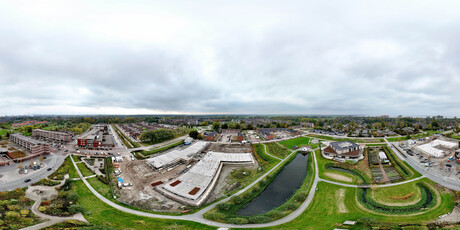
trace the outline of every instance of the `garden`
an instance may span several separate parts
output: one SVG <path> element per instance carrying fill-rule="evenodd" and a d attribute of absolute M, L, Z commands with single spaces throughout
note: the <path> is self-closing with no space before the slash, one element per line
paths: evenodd
<path fill-rule="evenodd" d="M 0 192 L 0 229 L 18 229 L 23 228 L 37 224 L 40 222 L 38 218 L 34 216 L 30 209 L 34 202 L 31 200 L 25 197 L 25 189 L 15 189 L 17 190 L 10 191 Z"/>
<path fill-rule="evenodd" d="M 66 180 L 63 185 L 56 188 L 58 192 L 58 196 L 52 200 L 48 200 L 42 201 L 39 207 L 39 211 L 46 214 L 56 216 L 68 216 L 85 211 L 83 207 L 77 204 L 78 198 L 79 198 L 76 192 L 74 191 L 72 183 L 74 183 L 70 180 Z"/>

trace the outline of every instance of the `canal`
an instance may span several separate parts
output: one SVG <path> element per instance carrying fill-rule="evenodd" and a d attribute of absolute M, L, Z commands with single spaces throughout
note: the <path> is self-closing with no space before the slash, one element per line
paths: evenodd
<path fill-rule="evenodd" d="M 291 162 L 287 164 L 277 176 L 273 180 L 260 195 L 255 198 L 243 208 L 239 210 L 237 214 L 244 216 L 256 215 L 265 213 L 275 208 L 280 206 L 287 201 L 302 184 L 307 173 L 307 166 L 308 154 L 304 155 L 299 153 Z"/>

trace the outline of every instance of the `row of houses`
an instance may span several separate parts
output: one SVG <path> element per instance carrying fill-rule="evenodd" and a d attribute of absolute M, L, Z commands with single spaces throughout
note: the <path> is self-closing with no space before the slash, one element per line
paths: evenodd
<path fill-rule="evenodd" d="M 43 124 L 47 123 L 47 121 L 43 121 L 31 120 L 27 120 L 29 121 L 19 122 L 21 123 L 16 123 L 12 124 L 12 128 L 14 129 L 15 128 L 26 126 L 31 126 L 39 124 Z"/>

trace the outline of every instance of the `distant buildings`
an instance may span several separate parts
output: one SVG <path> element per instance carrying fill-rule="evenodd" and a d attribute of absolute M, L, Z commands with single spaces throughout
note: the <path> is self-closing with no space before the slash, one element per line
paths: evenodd
<path fill-rule="evenodd" d="M 44 124 L 48 122 L 46 121 L 42 121 L 32 120 L 28 120 L 30 121 L 25 121 L 20 123 L 16 123 L 12 124 L 12 128 L 16 128 L 26 126 L 30 126 L 38 124 Z"/>
<path fill-rule="evenodd" d="M 30 151 L 32 155 L 45 155 L 50 153 L 50 148 L 49 144 L 45 143 L 39 141 L 23 135 L 18 133 L 16 133 L 10 135 L 10 140 L 18 145 L 23 147 Z"/>
<path fill-rule="evenodd" d="M 71 140 L 72 136 L 72 134 L 70 133 L 61 132 L 51 131 L 39 129 L 34 129 L 32 132 L 32 136 L 36 138 L 40 138 L 53 141 L 64 142 L 68 142 Z"/>
<path fill-rule="evenodd" d="M 268 140 L 285 138 L 291 136 L 295 135 L 299 135 L 299 131 L 291 130 L 293 129 L 281 128 L 264 128 L 262 129 L 257 129 L 257 131 L 264 139 Z"/>
<path fill-rule="evenodd" d="M 343 141 L 339 142 L 334 142 L 330 143 L 327 147 L 322 150 L 322 154 L 324 158 L 330 159 L 341 160 L 345 160 L 349 159 L 358 160 L 363 158 L 363 155 L 359 145 L 349 141 Z"/>
<path fill-rule="evenodd" d="M 114 138 L 110 135 L 108 135 L 108 126 L 106 125 L 97 125 L 99 126 L 94 126 L 92 130 L 90 131 L 85 135 L 77 139 L 77 145 L 80 147 L 91 149 L 107 148 L 111 148 L 115 147 Z"/>

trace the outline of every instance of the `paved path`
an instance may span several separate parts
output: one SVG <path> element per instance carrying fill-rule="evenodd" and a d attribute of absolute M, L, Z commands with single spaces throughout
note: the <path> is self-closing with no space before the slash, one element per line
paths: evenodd
<path fill-rule="evenodd" d="M 25 228 L 22 229 L 27 230 L 36 230 L 48 227 L 58 223 L 63 222 L 69 220 L 76 220 L 89 223 L 88 222 L 81 213 L 76 214 L 72 216 L 66 217 L 61 217 L 48 215 L 41 212 L 38 209 L 43 199 L 48 199 L 54 196 L 57 196 L 58 193 L 55 187 L 62 186 L 69 177 L 68 173 L 59 185 L 51 186 L 31 186 L 27 189 L 26 193 L 26 197 L 27 197 L 35 201 L 35 202 L 31 208 L 32 213 L 37 216 L 43 219 L 46 219 L 47 221 L 42 223 Z M 37 191 L 41 191 L 41 194 L 37 194 Z"/>
<path fill-rule="evenodd" d="M 425 176 L 421 176 L 413 179 L 399 182 L 395 183 L 388 184 L 374 185 L 361 185 L 349 184 L 332 181 L 325 179 L 320 178 L 320 182 L 321 181 L 328 183 L 346 187 L 363 188 L 369 188 L 373 186 L 376 187 L 388 187 L 395 186 L 408 183 L 419 180 L 423 178 L 425 178 Z"/>
<path fill-rule="evenodd" d="M 281 160 L 282 160 L 282 159 L 272 155 L 268 153 L 267 148 L 265 144 L 261 144 L 264 146 L 265 153 L 270 156 L 276 159 Z"/>

